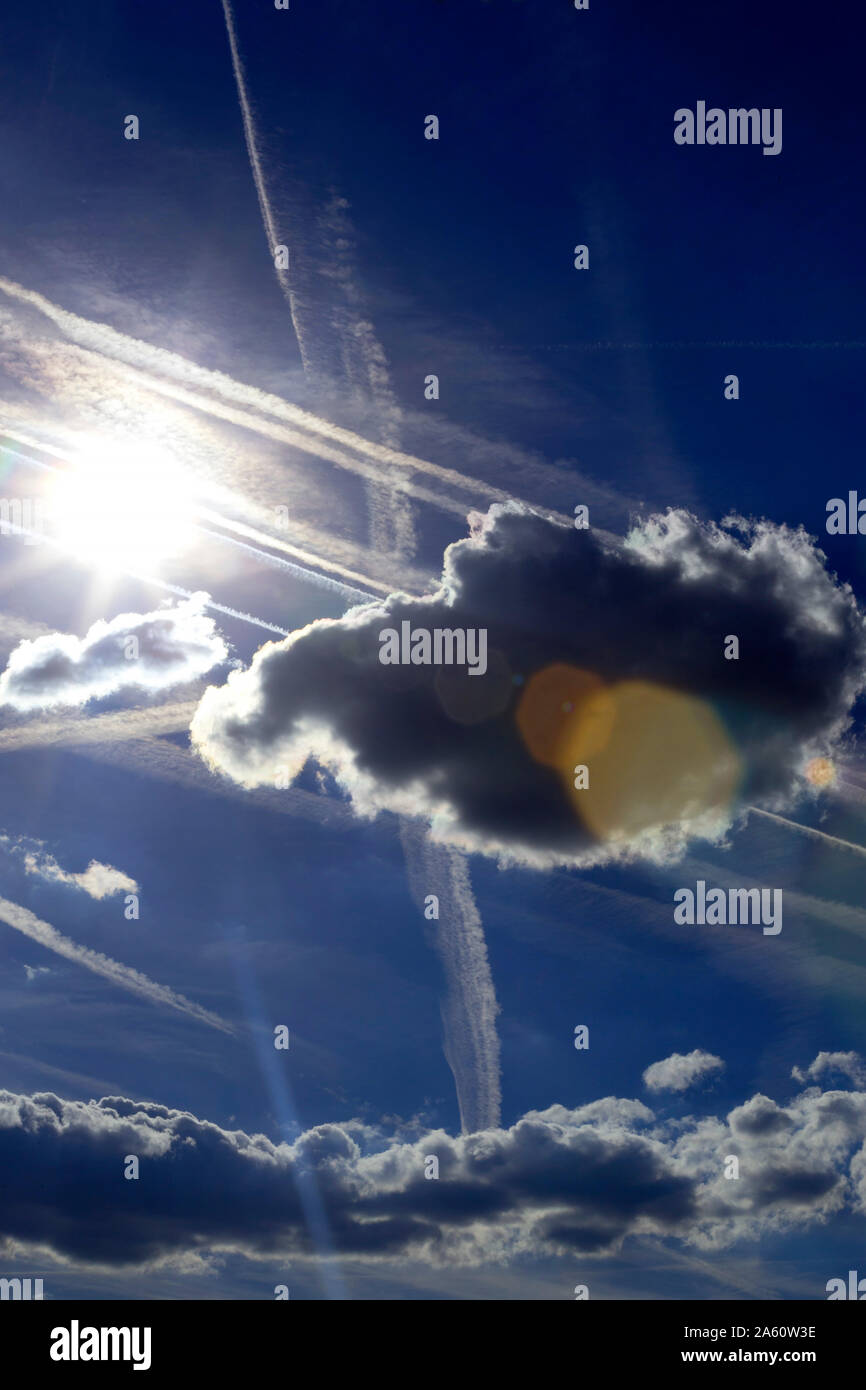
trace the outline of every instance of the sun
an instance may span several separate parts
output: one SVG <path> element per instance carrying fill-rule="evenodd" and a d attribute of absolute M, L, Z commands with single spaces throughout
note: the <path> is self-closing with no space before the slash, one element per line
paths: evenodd
<path fill-rule="evenodd" d="M 189 483 L 175 461 L 155 449 L 143 446 L 122 446 L 110 452 L 104 448 L 89 453 L 65 471 L 52 489 L 49 510 L 56 542 L 71 555 L 97 569 L 116 573 L 120 571 L 154 575 L 166 561 L 183 553 L 194 538 L 192 499 Z"/>

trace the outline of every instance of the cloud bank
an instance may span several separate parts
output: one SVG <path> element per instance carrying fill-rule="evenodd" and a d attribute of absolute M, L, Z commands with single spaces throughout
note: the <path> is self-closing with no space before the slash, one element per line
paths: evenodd
<path fill-rule="evenodd" d="M 0 678 L 0 703 L 23 713 L 58 706 L 79 706 L 133 687 L 154 693 L 203 675 L 228 657 L 228 647 L 203 609 L 208 595 L 198 593 L 173 607 L 166 607 L 144 614 L 125 613 L 94 623 L 83 638 L 56 632 L 21 642 L 11 654 Z"/>
<path fill-rule="evenodd" d="M 671 1238 L 705 1252 L 771 1234 L 807 1229 L 844 1210 L 866 1212 L 866 1092 L 805 1089 L 784 1106 L 759 1093 L 725 1115 L 664 1121 L 637 1100 L 607 1098 L 572 1110 L 560 1104 L 526 1114 L 510 1127 L 455 1138 L 437 1130 L 411 1142 L 359 1121 L 316 1126 L 290 1144 L 217 1126 L 186 1112 L 114 1097 L 88 1102 L 62 1100 L 49 1092 L 23 1096 L 0 1091 L 0 1163 L 6 1176 L 0 1240 L 41 1247 L 85 1263 L 121 1267 L 232 1250 L 253 1259 L 314 1256 L 299 1190 L 315 1182 L 336 1253 L 374 1260 L 406 1256 L 439 1265 L 505 1263 L 523 1256 L 610 1256 L 632 1238 Z M 123 1177 L 124 1158 L 139 1155 L 142 1181 L 130 1184 Z M 439 1179 L 424 1178 L 429 1155 L 439 1158 Z M 730 1155 L 739 1158 L 739 1179 L 723 1176 Z"/>
<path fill-rule="evenodd" d="M 246 787 L 273 785 L 279 767 L 295 775 L 311 755 L 330 768 L 362 816 L 384 809 L 428 820 L 436 837 L 459 848 L 537 867 L 585 865 L 641 855 L 661 860 L 682 854 L 692 836 L 719 840 L 745 805 L 781 806 L 802 790 L 805 761 L 832 750 L 847 729 L 853 702 L 866 685 L 866 627 L 852 592 L 828 574 L 823 555 L 805 533 L 768 523 L 708 525 L 679 510 L 646 520 L 617 545 L 510 503 L 473 518 L 474 534 L 446 549 L 441 589 L 420 601 L 399 593 L 333 620 L 321 620 L 259 650 L 248 670 L 233 672 L 223 687 L 207 689 L 191 725 L 193 743 L 209 765 Z M 484 676 L 453 666 L 381 664 L 379 633 L 405 621 L 415 629 L 487 629 L 488 666 Z M 578 764 L 588 767 L 589 787 L 575 790 L 572 774 Z M 738 657 L 726 659 L 732 635 L 738 640 Z"/>

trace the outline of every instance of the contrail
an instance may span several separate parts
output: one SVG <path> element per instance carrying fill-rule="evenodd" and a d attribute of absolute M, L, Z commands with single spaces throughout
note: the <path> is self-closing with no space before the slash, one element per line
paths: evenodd
<path fill-rule="evenodd" d="M 100 322 L 87 320 L 61 308 L 40 294 L 0 276 L 0 292 L 43 313 L 71 341 L 148 374 L 150 388 L 172 395 L 180 389 L 163 378 L 213 392 L 228 400 L 307 432 L 306 442 L 291 440 L 311 453 L 322 452 L 316 446 L 316 439 L 348 448 L 388 469 L 401 469 L 409 476 L 403 485 L 410 488 L 413 471 L 491 502 L 512 500 L 512 495 L 480 480 L 389 447 L 373 443 L 357 433 L 331 423 L 272 394 L 239 382 L 225 374 L 205 369 L 183 357 L 124 334 Z M 219 413 L 211 400 L 201 397 L 187 402 L 211 413 Z M 361 472 L 361 463 L 339 454 L 331 460 Z M 447 508 L 448 503 L 433 493 L 423 499 Z M 574 519 L 540 508 L 545 514 L 570 524 Z M 387 480 L 388 473 L 379 472 L 379 480 Z"/>
<path fill-rule="evenodd" d="M 106 764 L 134 770 L 152 779 L 166 780 L 212 796 L 231 799 L 263 810 L 316 821 L 323 825 L 348 829 L 358 826 L 357 818 L 347 805 L 333 797 L 307 792 L 298 788 L 246 790 L 227 778 L 212 773 L 196 755 L 160 737 L 161 733 L 186 732 L 199 701 L 185 701 L 149 709 L 134 709 L 64 720 L 30 721 L 22 727 L 0 732 L 0 754 L 38 747 L 65 748 Z"/>
<path fill-rule="evenodd" d="M 845 778 L 839 777 L 831 790 L 841 800 L 858 804 L 866 803 L 866 790 L 860 784 L 849 781 Z"/>
<path fill-rule="evenodd" d="M 139 737 L 132 731 L 112 741 L 95 740 L 84 748 L 71 747 L 73 753 L 80 752 L 97 761 L 135 772 L 152 779 L 170 782 L 196 792 L 241 803 L 246 807 L 316 822 L 328 828 L 344 830 L 356 829 L 359 821 L 347 805 L 330 796 L 309 792 L 293 787 L 278 790 L 265 788 L 246 790 L 228 778 L 213 774 L 196 755 L 158 737 Z"/>
<path fill-rule="evenodd" d="M 501 1114 L 500 1048 L 495 1019 L 499 1011 L 481 921 L 473 896 L 465 855 L 432 841 L 427 830 L 411 819 L 400 818 L 400 833 L 412 895 L 420 909 L 431 892 L 439 898 L 440 918 L 429 927 L 445 971 L 448 992 L 442 1006 L 445 1056 L 454 1076 L 463 1133 L 499 1127 Z"/>
<path fill-rule="evenodd" d="M 234 619 L 242 621 L 283 637 L 290 636 L 289 630 L 281 628 L 249 614 L 215 602 L 208 596 L 204 606 Z M 122 573 L 143 583 L 154 585 L 179 597 L 190 599 L 195 596 L 194 591 L 190 591 L 161 579 L 153 575 L 146 575 L 131 569 L 124 569 Z M 63 553 L 67 553 L 64 547 L 54 539 L 22 526 L 15 529 L 22 534 L 31 536 L 38 541 L 52 546 Z"/>
<path fill-rule="evenodd" d="M 290 544 L 282 539 L 201 506 L 195 506 L 194 513 L 215 525 L 260 543 L 257 547 L 250 544 L 240 546 L 263 559 L 287 569 L 300 579 L 356 597 L 372 598 L 377 596 L 370 589 L 386 595 L 393 592 L 393 588 L 357 571 L 348 568 L 337 562 Z M 8 445 L 2 445 L 2 451 L 29 465 L 62 476 L 69 467 L 61 467 L 24 453 Z M 367 585 L 367 591 L 343 583 L 304 565 L 289 562 L 271 554 L 274 549 L 300 560 Z M 25 439 L 29 448 L 39 448 L 59 459 L 64 457 L 59 452 L 4 427 L 5 437 Z M 242 544 L 196 523 L 196 529 L 230 543 Z"/>
<path fill-rule="evenodd" d="M 221 1018 L 167 987 L 154 982 L 142 973 L 119 963 L 104 955 L 74 942 L 21 906 L 0 897 L 0 919 L 42 946 L 154 1004 L 167 1006 L 222 1032 L 234 1036 L 236 1030 Z"/>
<path fill-rule="evenodd" d="M 272 256 L 276 245 L 281 243 L 268 192 L 230 0 L 222 0 L 246 143 L 264 227 Z M 362 364 L 364 382 L 386 422 L 389 416 L 399 416 L 399 410 L 390 387 L 385 356 L 369 322 L 354 314 L 344 341 L 344 352 L 355 353 Z M 367 486 L 374 532 L 373 541 L 381 550 L 395 543 L 402 558 L 410 558 L 415 551 L 416 540 L 411 512 L 406 497 L 382 498 L 382 483 L 374 483 Z M 290 311 L 305 375 L 309 375 L 313 365 L 305 345 L 288 274 L 275 263 L 275 272 Z M 347 300 L 357 302 L 359 296 L 345 263 L 348 238 L 344 234 L 336 238 L 335 254 L 343 263 L 341 281 Z M 395 447 L 399 440 L 385 427 L 383 443 Z M 334 202 L 329 210 L 331 219 L 341 219 L 340 205 Z M 393 538 L 381 523 L 386 515 L 392 524 Z"/>
<path fill-rule="evenodd" d="M 361 590 L 338 581 L 292 562 L 283 557 L 227 534 L 204 526 L 196 525 L 196 530 L 222 543 L 241 549 L 267 564 L 289 573 L 301 581 L 310 582 L 318 587 L 366 602 L 379 597 L 368 590 Z"/>
<path fill-rule="evenodd" d="M 852 852 L 866 857 L 866 847 L 802 824 L 779 815 L 750 805 L 747 809 L 783 825 L 794 829 L 808 837 L 828 842 Z"/>
<path fill-rule="evenodd" d="M 259 541 L 257 553 L 262 554 L 264 546 L 277 550 L 313 565 L 318 565 L 348 579 L 356 580 L 374 590 L 386 595 L 393 592 L 393 588 L 356 571 L 351 570 L 340 564 L 303 550 L 267 533 L 235 520 L 227 518 L 200 507 L 197 514 L 217 525 L 235 532 L 251 541 Z M 348 594 L 370 598 L 376 595 L 318 574 L 315 570 L 295 564 L 288 566 L 304 577 L 309 577 L 311 581 L 322 580 Z"/>
<path fill-rule="evenodd" d="M 289 308 L 303 366 L 307 370 L 303 340 L 297 320 L 293 294 L 288 276 L 284 269 L 276 265 L 275 248 L 282 243 L 278 232 L 270 203 L 264 178 L 261 159 L 242 61 L 240 56 L 232 8 L 229 0 L 223 0 L 223 9 L 228 37 L 233 71 L 241 110 L 244 135 L 261 214 L 267 236 L 269 252 L 273 263 L 276 277 Z"/>
<path fill-rule="evenodd" d="M 322 223 L 331 237 L 327 250 L 332 284 L 338 286 L 343 296 L 342 306 L 335 306 L 333 314 L 341 341 L 343 371 L 348 384 L 362 399 L 367 395 L 376 406 L 379 443 L 397 452 L 401 447 L 402 414 L 392 388 L 386 355 L 372 324 L 363 313 L 364 305 L 351 255 L 352 231 L 345 209 L 345 199 L 332 197 Z M 414 519 L 407 488 L 395 482 L 392 466 L 386 481 L 367 481 L 367 496 L 371 527 L 371 545 L 378 554 L 395 552 L 403 562 L 410 560 L 418 548 Z M 465 503 L 459 507 L 465 516 Z"/>
<path fill-rule="evenodd" d="M 284 637 L 289 636 L 289 631 L 242 611 L 218 603 L 208 597 L 204 606 L 231 618 L 242 621 L 268 632 Z M 194 592 L 168 582 L 153 575 L 147 575 L 128 569 L 125 574 L 144 583 L 155 585 L 178 597 L 189 599 L 194 598 Z"/>
<path fill-rule="evenodd" d="M 154 708 L 130 709 L 103 714 L 50 720 L 33 719 L 22 725 L 0 731 L 0 753 L 16 751 L 32 747 L 73 746 L 155 736 L 187 729 L 198 706 L 197 699 L 160 705 Z"/>

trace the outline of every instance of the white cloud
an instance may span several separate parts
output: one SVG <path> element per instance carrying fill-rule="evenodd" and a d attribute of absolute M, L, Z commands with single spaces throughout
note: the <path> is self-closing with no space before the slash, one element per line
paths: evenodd
<path fill-rule="evenodd" d="M 68 873 L 50 855 L 40 858 L 29 853 L 25 858 L 25 868 L 28 873 L 35 874 L 49 881 L 66 884 L 81 889 L 94 899 L 99 900 L 121 893 L 138 893 L 138 885 L 130 876 L 112 867 L 93 860 L 83 873 Z"/>
<path fill-rule="evenodd" d="M 651 1065 L 643 1072 L 643 1081 L 648 1090 L 655 1092 L 667 1090 L 681 1092 L 687 1089 L 700 1079 L 725 1067 L 722 1059 L 700 1049 L 696 1049 L 688 1054 L 675 1053 L 665 1059 Z"/>
<path fill-rule="evenodd" d="M 23 966 L 28 981 L 31 981 L 43 974 L 52 973 L 48 967 L 33 967 L 25 963 Z"/>
<path fill-rule="evenodd" d="M 76 873 L 65 870 L 51 854 L 45 852 L 42 842 L 22 837 L 15 839 L 7 834 L 0 834 L 0 846 L 9 853 L 23 858 L 25 871 L 49 882 L 61 884 L 82 890 L 94 899 L 99 900 L 122 893 L 138 893 L 140 889 L 136 881 L 124 872 L 94 859 L 83 872 Z"/>
<path fill-rule="evenodd" d="M 208 595 L 199 593 L 173 607 L 166 607 L 144 614 L 123 613 L 108 621 L 98 620 L 82 638 L 67 634 L 53 633 L 22 641 L 11 653 L 5 670 L 0 675 L 0 702 L 23 712 L 60 705 L 77 706 L 133 687 L 153 693 L 198 677 L 228 658 L 228 648 L 211 619 L 202 612 Z"/>
<path fill-rule="evenodd" d="M 830 1074 L 835 1073 L 845 1076 L 854 1084 L 866 1087 L 866 1065 L 856 1052 L 825 1052 L 820 1053 L 805 1071 L 795 1066 L 792 1070 L 791 1076 L 799 1082 L 818 1081 Z"/>

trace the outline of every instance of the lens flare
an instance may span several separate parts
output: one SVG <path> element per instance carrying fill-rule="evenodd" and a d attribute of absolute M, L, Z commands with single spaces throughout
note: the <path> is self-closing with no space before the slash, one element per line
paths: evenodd
<path fill-rule="evenodd" d="M 805 777 L 815 788 L 825 788 L 833 785 L 836 779 L 836 770 L 833 764 L 829 759 L 822 757 L 813 758 L 805 767 Z"/>
<path fill-rule="evenodd" d="M 711 705 L 695 696 L 640 680 L 623 681 L 608 685 L 592 672 L 558 662 L 533 675 L 517 710 L 517 725 L 527 749 L 537 761 L 558 771 L 566 786 L 579 819 L 597 840 L 626 839 L 651 829 L 695 819 L 730 806 L 740 786 L 743 769 L 738 751 Z"/>

